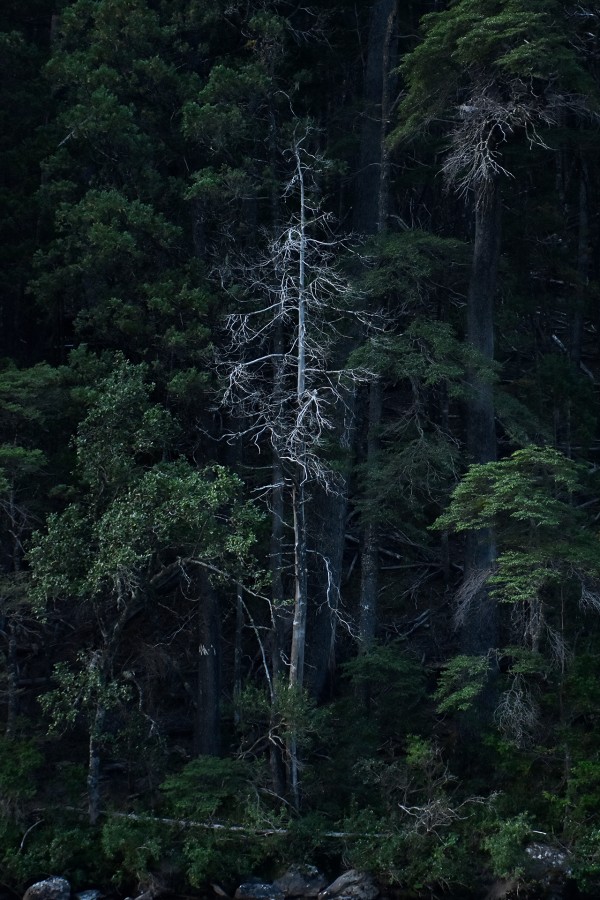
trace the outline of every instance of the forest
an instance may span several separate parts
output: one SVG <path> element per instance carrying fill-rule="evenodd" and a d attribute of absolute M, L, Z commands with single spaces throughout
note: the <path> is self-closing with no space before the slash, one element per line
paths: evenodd
<path fill-rule="evenodd" d="M 144 889 L 200 896 L 212 882 L 231 892 L 243 877 L 274 877 L 291 863 L 313 863 L 334 876 L 346 867 L 369 871 L 399 897 L 482 896 L 494 879 L 526 879 L 525 847 L 535 839 L 568 852 L 572 896 L 600 896 L 600 1 L 578 0 L 3 0 L 0 23 L 0 888 L 10 897 L 51 873 L 122 896 Z"/>

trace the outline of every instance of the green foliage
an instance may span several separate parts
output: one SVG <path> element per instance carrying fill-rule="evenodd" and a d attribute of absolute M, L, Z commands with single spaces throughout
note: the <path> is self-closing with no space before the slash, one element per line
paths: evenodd
<path fill-rule="evenodd" d="M 215 818 L 225 818 L 236 821 L 236 817 L 243 817 L 252 793 L 249 766 L 241 760 L 206 757 L 198 757 L 187 764 L 181 772 L 166 779 L 161 786 L 161 791 L 167 798 L 169 810 L 175 815 L 202 821 L 211 821 Z"/>
<path fill-rule="evenodd" d="M 131 697 L 131 688 L 126 684 L 118 680 L 107 681 L 101 666 L 98 653 L 89 653 L 79 651 L 73 669 L 67 663 L 57 663 L 54 668 L 53 679 L 57 687 L 41 696 L 39 701 L 45 714 L 49 719 L 49 733 L 59 733 L 75 724 L 81 711 L 88 717 L 91 727 L 98 707 L 108 711 L 120 706 Z"/>
<path fill-rule="evenodd" d="M 438 712 L 459 711 L 464 712 L 471 709 L 477 698 L 485 686 L 490 666 L 490 662 L 488 656 L 473 656 L 459 655 L 450 660 L 443 668 L 435 695 L 438 702 Z"/>
<path fill-rule="evenodd" d="M 57 812 L 53 822 L 38 817 L 30 822 L 30 829 L 16 832 L 5 829 L 0 821 L 0 832 L 3 836 L 3 850 L 0 854 L 0 863 L 5 880 L 17 884 L 39 879 L 50 872 L 64 872 L 69 874 L 69 879 L 74 888 L 84 889 L 91 881 L 104 884 L 111 874 L 105 863 L 97 832 Z"/>
<path fill-rule="evenodd" d="M 425 683 L 423 668 L 404 645 L 397 641 L 384 645 L 375 646 L 344 664 L 343 671 L 355 691 L 360 692 L 368 688 L 370 713 L 377 723 L 380 740 L 388 739 L 392 736 L 403 736 L 408 727 L 414 728 L 417 718 L 417 710 L 425 699 Z M 353 720 L 351 728 L 355 728 L 357 723 Z"/>
<path fill-rule="evenodd" d="M 101 846 L 103 855 L 113 870 L 111 881 L 117 887 L 129 884 L 144 884 L 166 854 L 170 839 L 170 833 L 163 823 L 146 820 L 141 821 L 110 817 L 103 823 L 101 833 Z"/>
<path fill-rule="evenodd" d="M 598 827 L 588 825 L 580 840 L 576 844 L 572 862 L 572 872 L 574 878 L 584 891 L 588 891 L 592 894 L 597 890 L 597 886 L 600 875 L 600 831 Z"/>
<path fill-rule="evenodd" d="M 523 875 L 525 859 L 524 848 L 526 840 L 530 836 L 532 825 L 529 817 L 525 812 L 514 817 L 497 821 L 497 830 L 483 839 L 483 846 L 490 856 L 492 869 L 495 876 L 499 878 L 511 878 Z"/>
<path fill-rule="evenodd" d="M 406 312 L 410 304 L 411 311 L 421 314 L 429 312 L 433 298 L 438 298 L 440 278 L 448 279 L 445 286 L 449 289 L 459 290 L 464 287 L 465 267 L 467 263 L 467 245 L 454 238 L 443 237 L 417 228 L 411 228 L 398 233 L 388 232 L 371 240 L 362 251 L 361 256 L 367 267 L 359 280 L 360 289 L 379 302 L 383 302 L 392 308 L 397 305 L 400 311 Z M 425 321 L 433 328 L 443 324 L 429 319 Z M 449 298 L 445 294 L 441 301 L 447 303 Z"/>
<path fill-rule="evenodd" d="M 270 0 L 6 0 L 0 13 L 0 337 L 6 359 L 0 360 L 0 659 L 3 713 L 11 700 L 9 732 L 29 738 L 0 741 L 0 871 L 11 889 L 51 872 L 65 872 L 76 887 L 113 884 L 124 895 L 177 873 L 178 887 L 262 874 L 291 857 L 339 865 L 340 857 L 424 895 L 478 883 L 483 870 L 507 877 L 521 872 L 523 844 L 534 821 L 571 847 L 576 876 L 591 888 L 600 871 L 596 810 L 600 802 L 598 676 L 597 396 L 598 362 L 595 344 L 598 140 L 591 126 L 598 107 L 597 6 L 546 0 L 452 0 L 416 22 L 427 2 L 398 4 L 390 44 L 376 28 L 382 5 L 346 1 L 293 5 Z M 344 576 L 337 613 L 356 621 L 361 541 L 365 523 L 380 525 L 380 632 L 389 641 L 348 662 L 350 639 L 334 628 L 338 666 L 319 701 L 263 673 L 288 651 L 288 614 L 248 591 L 245 610 L 253 625 L 237 632 L 231 603 L 237 581 L 268 594 L 257 558 L 269 560 L 268 521 L 244 498 L 272 481 L 272 448 L 262 434 L 252 444 L 246 422 L 215 408 L 216 366 L 230 339 L 223 316 L 244 313 L 249 296 L 268 307 L 261 286 L 243 292 L 236 261 L 254 273 L 261 248 L 288 218 L 286 147 L 308 122 L 311 153 L 330 157 L 318 174 L 328 226 L 319 236 L 329 247 L 349 217 L 363 231 L 357 182 L 364 162 L 381 182 L 387 229 L 340 264 L 357 275 L 344 309 L 327 309 L 328 353 L 345 395 L 318 453 L 338 464 L 347 521 L 338 528 L 327 498 L 316 493 L 305 506 L 313 550 L 328 544 Z M 449 146 L 464 149 L 480 124 L 475 147 L 522 180 L 503 190 L 503 237 L 495 316 L 497 365 L 481 360 L 464 342 L 464 314 L 469 295 L 472 203 L 462 205 L 435 175 Z M 493 529 L 500 555 L 486 588 L 498 600 L 500 647 L 486 657 L 455 656 L 461 638 L 449 626 L 449 599 L 460 577 L 464 532 Z M 174 758 L 190 759 L 206 577 L 219 603 L 222 692 L 226 707 L 235 678 L 235 721 L 225 709 L 224 759 L 196 759 L 154 791 Z M 433 532 L 427 530 L 465 466 L 463 409 L 472 375 L 494 385 L 501 457 L 517 446 L 525 449 L 467 473 Z M 120 811 L 147 803 L 159 813 L 247 830 L 173 827 L 155 821 L 112 817 L 93 830 L 50 807 L 83 805 L 90 736 L 100 753 L 105 804 Z M 292 735 L 300 749 L 303 813 L 292 825 L 268 751 L 277 746 L 285 763 Z M 361 417 L 366 387 L 349 387 L 345 361 L 380 380 L 383 417 L 368 451 Z M 258 389 L 271 399 L 276 343 L 295 346 L 297 322 L 285 312 L 274 332 L 256 334 L 265 356 Z M 383 96 L 373 97 L 386 59 L 402 62 L 387 84 L 398 120 L 394 157 L 381 156 Z M 310 554 L 308 660 L 325 648 L 330 611 L 314 606 L 317 569 Z M 472 747 L 453 719 L 466 723 L 485 689 L 499 704 L 480 745 Z M 290 506 L 282 518 L 282 594 L 289 597 L 293 574 Z M 386 321 L 384 332 L 369 332 L 353 314 L 366 303 Z M 323 835 L 340 824 L 352 833 L 346 845 Z M 432 612 L 397 642 L 414 610 Z M 470 795 L 502 790 L 493 808 Z M 234 448 L 220 440 L 227 431 L 241 433 Z M 286 825 L 287 835 L 253 833 Z M 581 367 L 576 335 L 583 315 Z"/>
<path fill-rule="evenodd" d="M 581 488 L 582 467 L 552 448 L 529 447 L 517 451 L 507 458 L 498 462 L 472 466 L 453 494 L 450 510 L 437 521 L 436 528 L 454 528 L 459 531 L 496 525 L 503 515 L 509 518 L 510 524 L 519 523 L 538 529 L 563 525 L 567 517 L 576 517 L 575 511 L 569 513 L 569 501 L 572 494 Z"/>
<path fill-rule="evenodd" d="M 241 748 L 249 759 L 260 759 L 263 753 L 269 750 L 272 741 L 283 751 L 291 737 L 295 740 L 300 753 L 307 757 L 327 727 L 329 717 L 327 708 L 319 708 L 315 700 L 306 690 L 290 685 L 285 677 L 280 676 L 272 681 L 272 692 L 249 681 L 244 686 L 238 701 L 239 717 L 237 728 L 241 741 Z M 308 784 L 313 780 L 312 766 L 307 765 L 305 777 Z"/>
<path fill-rule="evenodd" d="M 249 876 L 272 861 L 278 850 L 278 839 L 249 835 L 238 835 L 231 837 L 220 835 L 216 836 L 204 833 L 200 836 L 196 833 L 185 841 L 182 849 L 185 873 L 190 885 L 196 888 L 203 888 L 208 881 L 237 880 Z"/>
<path fill-rule="evenodd" d="M 501 550 L 497 564 L 497 570 L 489 579 L 497 596 L 509 602 L 529 602 L 539 597 L 543 589 L 561 586 L 596 578 L 600 573 L 597 560 L 597 538 L 590 530 L 584 515 L 577 508 L 574 499 L 584 488 L 584 468 L 552 448 L 527 447 L 498 462 L 472 466 L 454 491 L 449 508 L 435 523 L 434 528 L 450 528 L 460 531 L 489 527 L 496 529 Z"/>
<path fill-rule="evenodd" d="M 142 580 L 148 586 L 161 567 L 163 554 L 175 552 L 211 564 L 228 562 L 235 568 L 247 559 L 260 518 L 254 507 L 238 500 L 242 482 L 218 465 L 201 472 L 184 460 L 151 463 L 164 454 L 176 431 L 167 410 L 150 402 L 145 366 L 133 366 L 118 355 L 114 371 L 100 383 L 89 412 L 79 427 L 76 443 L 80 471 L 90 490 L 81 503 L 69 505 L 63 513 L 49 517 L 47 533 L 36 535 L 28 555 L 33 569 L 33 597 L 41 608 L 47 597 L 57 597 L 66 592 L 78 597 L 123 599 L 125 593 L 137 598 Z"/>
<path fill-rule="evenodd" d="M 22 811 L 24 802 L 33 798 L 37 790 L 36 777 L 42 765 L 43 759 L 42 754 L 32 741 L 20 739 L 0 738 L 0 790 L 2 815 L 9 818 L 18 817 Z"/>
<path fill-rule="evenodd" d="M 265 837 L 252 833 L 255 828 L 274 828 L 275 822 L 271 816 L 265 819 L 257 806 L 257 795 L 252 776 L 254 771 L 247 762 L 237 759 L 222 759 L 211 757 L 198 757 L 190 762 L 178 774 L 170 776 L 163 782 L 160 789 L 166 800 L 168 810 L 173 815 L 204 824 L 204 828 L 192 828 L 180 847 L 187 880 L 193 887 L 202 887 L 206 881 L 215 878 L 220 881 L 251 875 L 261 863 L 277 854 L 279 842 L 275 834 Z"/>
<path fill-rule="evenodd" d="M 444 11 L 424 16 L 421 23 L 422 39 L 410 54 L 404 58 L 399 70 L 409 86 L 400 108 L 401 123 L 391 139 L 398 141 L 411 135 L 442 115 L 461 93 L 481 83 L 486 77 L 494 80 L 498 93 L 514 80 L 528 80 L 534 92 L 537 87 L 542 93 L 548 81 L 559 80 L 564 90 L 583 91 L 590 87 L 590 82 L 568 39 L 568 28 L 559 3 L 539 0 L 459 0 Z"/>

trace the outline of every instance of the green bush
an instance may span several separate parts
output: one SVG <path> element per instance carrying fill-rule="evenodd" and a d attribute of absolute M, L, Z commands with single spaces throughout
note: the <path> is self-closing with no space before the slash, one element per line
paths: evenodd
<path fill-rule="evenodd" d="M 495 876 L 502 878 L 508 878 L 523 875 L 525 858 L 524 851 L 524 845 L 531 831 L 531 824 L 528 814 L 522 813 L 514 817 L 498 822 L 495 832 L 487 836 L 483 842 L 484 849 L 488 851 L 491 859 L 492 870 Z"/>

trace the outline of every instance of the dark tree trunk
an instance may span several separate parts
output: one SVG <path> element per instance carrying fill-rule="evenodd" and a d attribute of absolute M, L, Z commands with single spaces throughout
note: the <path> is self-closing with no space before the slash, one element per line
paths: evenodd
<path fill-rule="evenodd" d="M 575 369 L 579 371 L 582 355 L 583 327 L 585 307 L 585 298 L 589 280 L 590 259 L 589 244 L 589 212 L 587 167 L 584 160 L 581 160 L 579 179 L 578 220 L 577 275 L 577 280 L 572 317 L 571 350 L 571 359 Z"/>
<path fill-rule="evenodd" d="M 480 190 L 475 211 L 475 234 L 472 265 L 467 306 L 467 341 L 488 362 L 494 359 L 494 301 L 500 252 L 501 220 L 501 199 L 497 183 L 493 180 Z M 468 448 L 471 461 L 479 464 L 496 460 L 496 441 L 493 385 L 490 379 L 474 375 L 471 380 L 471 395 L 469 399 L 467 420 L 468 436 Z"/>
<path fill-rule="evenodd" d="M 395 27 L 397 0 L 376 0 L 372 8 L 368 41 L 368 49 L 364 89 L 364 110 L 361 131 L 361 148 L 355 193 L 354 226 L 356 230 L 365 233 L 376 233 L 380 222 L 384 228 L 388 212 L 388 200 L 387 193 L 389 185 L 389 159 L 385 146 L 385 137 L 387 129 L 389 112 L 389 83 L 390 73 L 395 63 L 397 48 L 397 38 Z"/>
<path fill-rule="evenodd" d="M 9 621 L 7 627 L 8 646 L 7 657 L 7 708 L 6 737 L 11 738 L 15 736 L 16 724 L 19 711 L 19 671 L 17 655 L 17 644 L 15 624 L 13 621 Z"/>
<path fill-rule="evenodd" d="M 220 677 L 221 657 L 220 634 L 220 612 L 217 594 L 207 576 L 203 574 L 200 577 L 201 591 L 199 600 L 198 621 L 197 698 L 194 743 L 194 751 L 196 755 L 218 755 L 220 751 Z"/>
<path fill-rule="evenodd" d="M 355 227 L 359 230 L 371 234 L 383 232 L 387 226 L 389 211 L 390 160 L 386 142 L 390 112 L 391 72 L 396 62 L 398 38 L 396 26 L 397 0 L 378 0 L 372 7 L 365 79 L 365 111 L 362 128 L 361 159 L 355 215 Z M 361 585 L 359 639 L 363 650 L 372 644 L 376 632 L 379 571 L 379 527 L 372 514 L 363 527 L 361 546 Z M 374 380 L 369 387 L 366 461 L 369 473 L 376 462 L 382 405 L 380 383 Z"/>
<path fill-rule="evenodd" d="M 90 825 L 95 825 L 99 818 L 101 810 L 101 765 L 100 748 L 106 710 L 100 703 L 96 709 L 93 723 L 90 728 L 89 741 L 87 786 L 88 792 L 88 813 Z"/>
<path fill-rule="evenodd" d="M 311 599 L 310 638 L 308 642 L 306 674 L 307 687 L 313 697 L 323 700 L 335 668 L 335 655 L 344 546 L 347 509 L 347 490 L 344 483 L 334 492 L 326 492 L 316 485 L 311 499 L 312 519 L 310 538 L 309 570 L 310 574 L 309 589 Z"/>
<path fill-rule="evenodd" d="M 467 321 L 467 341 L 488 362 L 494 359 L 494 301 L 500 252 L 501 220 L 501 198 L 497 183 L 492 180 L 479 190 L 475 213 L 475 233 L 472 268 L 468 296 Z M 496 554 L 494 535 L 492 529 L 481 529 L 468 535 L 466 543 L 463 595 L 468 599 L 462 623 L 462 641 L 464 653 L 481 654 L 497 646 L 498 630 L 497 606 L 483 583 L 494 565 Z M 470 384 L 470 394 L 467 410 L 467 437 L 470 460 L 474 463 L 486 463 L 496 459 L 496 439 L 493 385 L 490 379 L 473 372 Z"/>
<path fill-rule="evenodd" d="M 368 512 L 369 518 L 364 527 L 362 540 L 361 559 L 361 589 L 359 638 L 362 651 L 368 650 L 374 641 L 376 632 L 379 583 L 379 528 L 375 519 L 375 511 L 372 507 Z M 382 411 L 382 393 L 380 380 L 372 381 L 369 388 L 367 444 L 367 462 L 368 472 L 371 473 L 376 465 L 380 447 L 379 433 Z M 372 492 L 367 489 L 367 499 L 374 503 Z"/>

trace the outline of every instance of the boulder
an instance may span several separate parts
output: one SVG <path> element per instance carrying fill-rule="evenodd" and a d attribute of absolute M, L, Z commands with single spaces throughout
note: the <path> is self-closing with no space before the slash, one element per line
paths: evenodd
<path fill-rule="evenodd" d="M 381 893 L 374 879 L 370 874 L 353 869 L 344 873 L 318 895 L 319 900 L 374 900 Z"/>
<path fill-rule="evenodd" d="M 53 876 L 35 883 L 28 888 L 23 896 L 23 900 L 70 900 L 71 894 L 71 888 L 69 883 L 64 877 Z"/>
<path fill-rule="evenodd" d="M 100 900 L 100 898 L 104 896 L 101 890 L 95 889 L 91 889 L 75 893 L 75 900 Z"/>
<path fill-rule="evenodd" d="M 284 895 L 282 891 L 273 884 L 262 882 L 247 882 L 240 885 L 235 892 L 235 900 L 284 900 Z"/>
<path fill-rule="evenodd" d="M 286 898 L 310 898 L 317 897 L 324 889 L 327 883 L 325 877 L 316 867 L 308 865 L 292 865 L 284 875 L 274 881 L 273 886 L 280 890 Z"/>
<path fill-rule="evenodd" d="M 527 875 L 539 881 L 549 877 L 553 878 L 562 876 L 567 879 L 571 874 L 571 870 L 568 852 L 562 848 L 540 842 L 534 842 L 525 847 L 525 853 L 528 858 L 527 869 Z"/>

